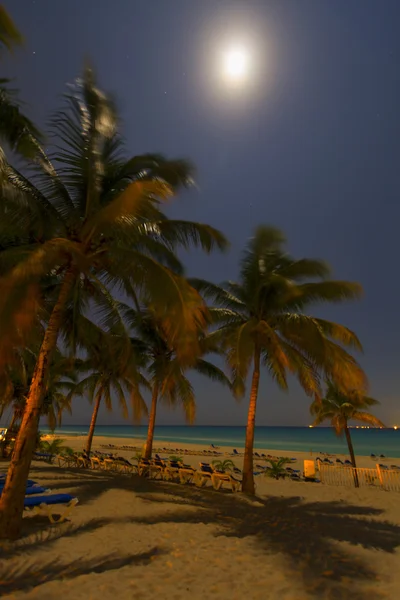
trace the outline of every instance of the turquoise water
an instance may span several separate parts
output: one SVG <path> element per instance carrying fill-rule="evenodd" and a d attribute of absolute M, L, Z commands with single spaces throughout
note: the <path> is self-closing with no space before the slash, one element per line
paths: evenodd
<path fill-rule="evenodd" d="M 284 450 L 338 453 L 347 453 L 347 446 L 344 438 L 338 438 L 331 428 L 285 427 L 255 427 L 255 448 L 261 448 L 275 450 Z M 244 446 L 245 434 L 245 427 L 175 426 L 160 426 L 155 428 L 155 439 L 182 445 L 189 443 L 208 445 L 213 444 L 220 446 L 231 446 L 239 448 Z M 360 455 L 381 454 L 392 457 L 400 457 L 400 430 L 386 429 L 351 429 L 356 454 Z M 98 426 L 95 433 L 100 436 L 146 439 L 147 427 L 123 426 Z M 88 431 L 88 426 L 67 426 L 56 431 L 58 435 L 66 434 L 85 435 Z M 47 428 L 41 426 L 43 432 Z"/>

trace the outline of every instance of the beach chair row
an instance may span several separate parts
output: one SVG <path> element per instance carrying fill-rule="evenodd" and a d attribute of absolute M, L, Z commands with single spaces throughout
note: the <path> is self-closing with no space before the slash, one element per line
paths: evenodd
<path fill-rule="evenodd" d="M 100 453 L 93 453 L 89 456 L 84 453 L 81 454 L 75 453 L 73 454 L 61 454 L 56 456 L 55 459 L 59 467 L 67 467 L 88 468 L 113 471 L 124 473 L 133 473 L 138 471 L 137 466 L 131 463 L 126 459 L 122 457 L 117 457 Z"/>
<path fill-rule="evenodd" d="M 242 473 L 237 469 L 235 475 L 218 471 L 208 463 L 200 463 L 200 468 L 196 469 L 177 461 L 160 458 L 158 454 L 154 460 L 139 459 L 137 466 L 124 458 L 97 453 L 90 456 L 78 455 L 59 455 L 55 458 L 59 467 L 77 467 L 116 472 L 123 474 L 136 474 L 143 476 L 166 481 L 178 481 L 183 484 L 192 483 L 199 487 L 204 487 L 209 481 L 217 491 L 225 484 L 234 492 L 239 491 L 242 482 L 237 477 Z"/>
<path fill-rule="evenodd" d="M 209 481 L 213 488 L 217 490 L 226 485 L 234 492 L 239 491 L 241 486 L 241 480 L 230 473 L 223 472 L 216 470 L 211 464 L 202 462 L 199 464 L 200 468 L 196 469 L 188 465 L 175 461 L 156 458 L 150 461 L 144 460 L 140 461 L 138 468 L 138 474 L 142 476 L 148 476 L 157 479 L 161 479 L 165 481 L 178 481 L 183 484 L 191 483 L 199 487 L 204 487 Z"/>
<path fill-rule="evenodd" d="M 52 494 L 50 490 L 42 487 L 35 481 L 29 479 L 26 483 L 24 503 L 24 510 L 35 514 L 47 516 L 51 523 L 60 523 L 66 520 L 69 515 L 78 502 L 77 498 L 69 494 Z M 0 474 L 0 497 L 4 488 L 5 482 L 5 474 Z M 55 505 L 64 507 L 63 512 L 59 512 L 55 515 Z"/>

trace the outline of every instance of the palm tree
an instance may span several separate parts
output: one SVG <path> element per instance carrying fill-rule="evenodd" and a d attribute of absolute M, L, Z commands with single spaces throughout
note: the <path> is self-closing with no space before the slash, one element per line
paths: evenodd
<path fill-rule="evenodd" d="M 124 339 L 110 332 L 106 333 L 92 323 L 86 320 L 86 328 L 81 318 L 82 329 L 81 334 L 82 338 L 86 337 L 92 341 L 85 344 L 88 358 L 79 362 L 79 372 L 85 371 L 90 373 L 71 389 L 68 399 L 71 400 L 75 396 L 87 395 L 90 401 L 94 406 L 85 451 L 90 455 L 99 409 L 103 400 L 108 411 L 112 411 L 112 399 L 114 393 L 117 398 L 124 417 L 128 418 L 129 414 L 127 400 L 129 395 L 133 414 L 137 420 L 148 411 L 140 392 L 140 386 L 150 387 L 140 370 L 144 363 L 144 359 L 135 353 L 135 349 L 131 346 L 127 349 Z"/>
<path fill-rule="evenodd" d="M 16 91 L 9 87 L 10 79 L 0 78 L 0 138 L 9 145 L 11 149 L 28 158 L 33 157 L 36 153 L 40 136 L 39 132 L 30 120 L 22 113 L 20 104 L 16 95 Z M 0 56 L 6 51 L 12 51 L 14 47 L 22 44 L 23 40 L 21 35 L 4 7 L 0 6 Z M 5 160 L 4 153 L 0 146 L 0 169 L 4 164 Z"/>
<path fill-rule="evenodd" d="M 271 465 L 265 470 L 265 476 L 276 479 L 288 477 L 290 474 L 286 469 L 286 465 L 292 462 L 284 456 L 275 461 L 271 460 L 266 461 Z"/>
<path fill-rule="evenodd" d="M 310 414 L 316 417 L 312 426 L 316 426 L 329 419 L 338 436 L 345 434 L 346 439 L 353 468 L 356 469 L 356 462 L 355 455 L 348 423 L 350 420 L 357 421 L 376 427 L 384 427 L 384 424 L 375 416 L 363 409 L 367 409 L 380 403 L 371 397 L 366 396 L 361 392 L 354 390 L 350 392 L 344 393 L 332 382 L 328 380 L 326 395 L 322 400 L 317 400 L 312 403 L 310 407 Z M 356 470 L 354 473 L 355 487 L 359 486 Z"/>
<path fill-rule="evenodd" d="M 51 364 L 45 392 L 40 411 L 40 417 L 46 416 L 49 428 L 53 430 L 62 424 L 62 415 L 65 410 L 71 414 L 71 408 L 67 393 L 74 385 L 75 375 L 75 361 L 65 357 L 60 350 L 56 349 Z M 18 360 L 9 365 L 3 376 L 7 377 L 0 402 L 0 419 L 8 407 L 12 408 L 13 415 L 9 426 L 10 430 L 14 429 L 22 420 L 26 406 L 26 400 L 29 390 L 37 357 L 38 348 L 26 348 L 17 352 Z"/>
<path fill-rule="evenodd" d="M 124 327 L 113 295 L 117 289 L 139 300 L 145 296 L 159 316 L 169 340 L 173 342 L 181 359 L 190 363 L 198 350 L 198 329 L 205 326 L 207 313 L 202 297 L 179 275 L 180 265 L 174 250 L 195 245 L 209 252 L 214 248 L 226 248 L 226 241 L 222 234 L 207 225 L 167 219 L 159 206 L 181 186 L 191 182 L 191 167 L 183 160 L 169 161 L 156 154 L 124 159 L 122 142 L 116 131 L 117 119 L 113 104 L 96 86 L 93 72 L 87 68 L 83 77 L 66 97 L 66 108 L 55 117 L 54 130 L 58 137 L 52 162 L 41 150 L 33 178 L 29 179 L 11 165 L 7 166 L 8 187 L 14 191 L 6 197 L 8 204 L 0 223 L 0 248 L 4 239 L 16 238 L 20 243 L 0 251 L 0 269 L 3 294 L 0 300 L 0 327 L 2 331 L 25 300 L 37 304 L 39 310 L 44 306 L 41 284 L 45 278 L 54 277 L 55 284 L 46 308 L 49 317 L 27 399 L 27 406 L 15 445 L 7 480 L 0 501 L 0 537 L 9 538 L 18 535 L 22 520 L 24 490 L 35 442 L 41 405 L 51 357 L 64 326 L 68 328 L 70 348 L 75 349 L 78 317 L 90 308 L 105 327 L 118 322 L 122 333 Z M 53 164 L 60 164 L 58 171 Z"/>
<path fill-rule="evenodd" d="M 226 350 L 228 363 L 233 373 L 235 390 L 244 393 L 244 383 L 252 364 L 252 379 L 246 433 L 242 488 L 245 493 L 254 494 L 253 459 L 254 431 L 261 365 L 265 366 L 278 385 L 283 389 L 287 389 L 287 373 L 294 373 L 308 396 L 320 396 L 320 373 L 326 373 L 343 387 L 359 387 L 364 380 L 363 373 L 353 357 L 344 350 L 342 345 L 352 346 L 361 350 L 360 342 L 354 333 L 342 325 L 311 316 L 302 311 L 315 302 L 339 302 L 359 296 L 361 289 L 358 284 L 341 281 L 326 280 L 330 270 L 321 261 L 306 259 L 296 260 L 284 253 L 282 248 L 284 240 L 282 233 L 270 227 L 259 227 L 245 250 L 240 270 L 240 279 L 238 283 L 229 282 L 222 287 L 196 278 L 189 281 L 207 298 L 211 298 L 219 308 L 212 309 L 214 323 L 220 327 L 209 336 Z M 318 278 L 322 281 L 308 281 Z"/>
<path fill-rule="evenodd" d="M 131 340 L 136 354 L 143 357 L 150 382 L 152 397 L 144 459 L 151 459 L 158 402 L 161 401 L 170 406 L 181 405 L 188 423 L 194 423 L 196 408 L 194 389 L 185 374 L 188 368 L 213 380 L 231 386 L 229 379 L 220 369 L 200 356 L 217 350 L 207 343 L 207 337 L 203 336 L 200 342 L 199 355 L 189 366 L 182 361 L 173 344 L 169 343 L 168 338 L 162 322 L 152 310 L 148 308 L 137 311 L 126 307 L 124 315 L 138 337 Z"/>

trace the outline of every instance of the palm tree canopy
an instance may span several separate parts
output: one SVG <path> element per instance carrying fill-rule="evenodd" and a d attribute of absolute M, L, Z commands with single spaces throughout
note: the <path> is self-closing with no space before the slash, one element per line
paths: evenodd
<path fill-rule="evenodd" d="M 361 344 L 354 332 L 339 324 L 310 316 L 303 312 L 317 302 L 337 302 L 357 298 L 361 293 L 361 286 L 355 283 L 328 279 L 329 269 L 323 261 L 309 259 L 295 260 L 283 251 L 284 238 L 281 232 L 271 227 L 259 227 L 245 250 L 241 264 L 239 282 L 229 282 L 221 286 L 197 279 L 190 279 L 190 283 L 207 299 L 211 299 L 217 307 L 209 310 L 216 328 L 211 337 L 226 348 L 230 366 L 234 374 L 237 388 L 243 392 L 243 385 L 256 347 L 260 351 L 262 361 L 282 389 L 287 389 L 287 372 L 296 374 L 306 394 L 320 396 L 320 376 L 324 371 L 344 389 L 364 386 L 364 374 L 356 361 L 342 346 L 349 346 L 361 351 Z"/>
<path fill-rule="evenodd" d="M 48 379 L 45 388 L 45 392 L 41 410 L 41 416 L 46 416 L 49 426 L 52 430 L 61 425 L 63 411 L 71 412 L 71 408 L 68 393 L 75 384 L 76 373 L 75 360 L 65 357 L 58 348 L 53 356 Z M 25 348 L 16 352 L 17 359 L 4 370 L 0 379 L 0 417 L 4 414 L 4 410 L 10 406 L 19 419 L 22 418 L 37 358 L 38 346 L 29 348 Z"/>
<path fill-rule="evenodd" d="M 87 319 L 80 319 L 80 348 L 86 352 L 86 358 L 75 361 L 80 374 L 86 373 L 84 377 L 70 389 L 68 400 L 71 401 L 73 397 L 86 395 L 91 403 L 99 393 L 104 402 L 107 410 L 111 411 L 113 407 L 113 397 L 116 397 L 124 418 L 128 418 L 128 397 L 134 419 L 139 421 L 142 416 L 147 414 L 147 407 L 140 390 L 141 386 L 148 389 L 149 384 L 143 373 L 144 360 L 134 345 L 127 345 L 125 336 L 118 335 L 114 330 L 106 332 Z"/>
<path fill-rule="evenodd" d="M 23 40 L 21 35 L 10 16 L 7 12 L 3 6 L 0 6 L 0 53 L 5 49 L 9 51 L 13 49 L 14 46 L 21 45 Z"/>
<path fill-rule="evenodd" d="M 362 392 L 354 390 L 345 394 L 332 382 L 328 380 L 326 396 L 321 401 L 317 400 L 312 403 L 310 407 L 310 412 L 315 418 L 312 426 L 316 426 L 329 419 L 338 436 L 342 434 L 349 420 L 359 421 L 375 427 L 384 427 L 384 424 L 376 417 L 367 411 L 363 410 L 379 404 L 377 400 L 367 396 Z"/>
<path fill-rule="evenodd" d="M 176 250 L 194 245 L 208 252 L 215 248 L 223 249 L 228 245 L 223 235 L 208 225 L 167 219 L 160 207 L 181 187 L 191 185 L 193 171 L 190 164 L 182 160 L 168 160 L 160 155 L 147 155 L 124 158 L 122 137 L 117 132 L 118 120 L 113 102 L 98 89 L 93 72 L 89 68 L 66 96 L 64 109 L 53 119 L 54 153 L 48 157 L 42 149 L 30 178 L 8 163 L 1 187 L 7 205 L 2 210 L 0 225 L 0 272 L 3 276 L 1 286 L 8 291 L 0 300 L 0 328 L 15 320 L 17 315 L 34 313 L 43 303 L 41 284 L 45 278 L 54 277 L 54 296 L 58 286 L 68 275 L 73 282 L 68 308 L 74 324 L 90 304 L 104 326 L 121 321 L 112 294 L 117 289 L 140 302 L 145 299 L 159 314 L 167 335 L 176 345 L 181 356 L 191 357 L 197 353 L 197 332 L 207 324 L 207 312 L 200 294 L 190 286 L 182 276 L 183 268 L 175 254 Z M 74 346 L 77 328 L 70 328 L 70 344 Z"/>
<path fill-rule="evenodd" d="M 196 407 L 194 390 L 186 374 L 188 368 L 213 380 L 231 387 L 231 382 L 224 372 L 212 363 L 201 357 L 206 353 L 217 350 L 210 347 L 207 342 L 207 336 L 203 334 L 199 342 L 199 354 L 189 366 L 182 361 L 173 344 L 169 343 L 163 324 L 151 308 L 142 308 L 139 312 L 125 306 L 124 315 L 132 330 L 137 335 L 131 341 L 136 353 L 144 360 L 152 388 L 157 385 L 160 400 L 169 405 L 174 406 L 179 403 L 183 408 L 186 419 L 189 423 L 194 423 Z"/>
<path fill-rule="evenodd" d="M 0 139 L 8 144 L 10 148 L 26 158 L 31 158 L 35 156 L 37 151 L 40 136 L 39 132 L 27 116 L 23 114 L 20 104 L 17 97 L 16 90 L 10 89 L 10 79 L 0 78 Z M 12 51 L 14 47 L 22 44 L 23 38 L 9 15 L 4 7 L 0 6 L 0 57 L 6 49 L 6 51 Z M 0 147 L 0 168 L 4 167 L 5 159 L 3 150 Z"/>

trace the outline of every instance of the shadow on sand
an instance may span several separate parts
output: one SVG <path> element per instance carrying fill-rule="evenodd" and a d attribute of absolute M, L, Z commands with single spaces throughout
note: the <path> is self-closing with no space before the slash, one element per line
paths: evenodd
<path fill-rule="evenodd" d="M 287 578 L 301 587 L 311 598 L 335 600 L 346 599 L 365 600 L 364 584 L 368 584 L 368 600 L 376 600 L 386 597 L 370 588 L 377 584 L 378 574 L 373 567 L 373 557 L 365 561 L 358 558 L 357 553 L 350 552 L 343 542 L 369 549 L 377 549 L 391 554 L 400 543 L 400 526 L 372 518 L 382 514 L 381 510 L 338 502 L 304 502 L 298 497 L 278 497 L 258 498 L 253 502 L 243 496 L 169 483 L 153 481 L 144 478 L 115 476 L 104 472 L 91 472 L 86 475 L 85 471 L 64 470 L 62 479 L 58 468 L 50 466 L 39 480 L 58 489 L 67 489 L 76 494 L 81 504 L 96 501 L 102 493 L 112 489 L 121 489 L 133 492 L 143 501 L 160 504 L 160 512 L 147 517 L 134 515 L 126 517 L 111 516 L 103 519 L 93 519 L 82 525 L 67 523 L 52 527 L 40 519 L 26 519 L 25 537 L 11 545 L 0 547 L 0 595 L 13 592 L 63 578 L 71 578 L 94 571 L 101 572 L 136 564 L 147 564 L 151 558 L 146 554 L 102 558 L 92 561 L 79 560 L 65 567 L 56 562 L 29 568 L 19 567 L 18 573 L 11 572 L 9 559 L 40 545 L 48 546 L 61 537 L 77 536 L 110 524 L 136 523 L 153 525 L 157 523 L 211 523 L 217 525 L 216 535 L 242 538 L 251 536 L 266 554 L 282 553 L 287 559 Z M 165 553 L 168 549 L 154 548 L 149 554 Z M 161 506 L 166 503 L 176 510 L 167 513 Z M 35 476 L 35 466 L 30 473 Z"/>

